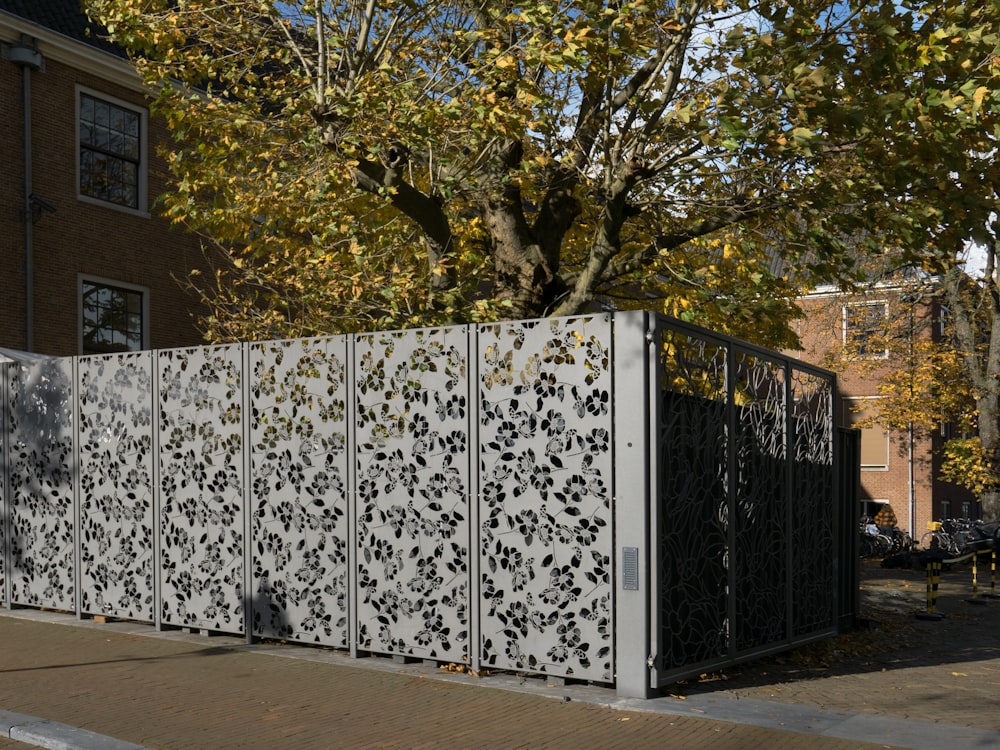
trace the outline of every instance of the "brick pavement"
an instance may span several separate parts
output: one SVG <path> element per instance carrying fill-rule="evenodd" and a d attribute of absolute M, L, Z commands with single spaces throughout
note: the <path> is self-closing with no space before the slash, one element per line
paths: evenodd
<path fill-rule="evenodd" d="M 547 685 L 543 680 L 509 675 L 480 680 L 464 675 L 448 675 L 425 665 L 402 665 L 387 659 L 352 660 L 337 652 L 293 646 L 245 645 L 241 639 L 155 631 L 151 626 L 132 623 L 97 624 L 54 613 L 0 609 L 0 709 L 46 718 L 155 749 L 308 748 L 626 748 L 663 747 L 782 748 L 969 747 L 1000 747 L 1000 728 L 1000 602 L 979 608 L 963 603 L 968 589 L 961 570 L 943 582 L 939 608 L 949 615 L 941 622 L 920 622 L 912 616 L 925 604 L 922 572 L 886 571 L 870 566 L 865 571 L 866 610 L 876 627 L 802 652 L 738 667 L 724 677 L 677 686 L 687 699 L 617 700 L 612 690 L 597 687 Z M 0 749 L 26 747 L 0 737 Z"/>
<path fill-rule="evenodd" d="M 773 750 L 802 747 L 802 735 L 775 729 L 645 711 L 623 711 L 574 699 L 562 700 L 569 688 L 555 687 L 551 697 L 430 678 L 402 665 L 356 667 L 268 654 L 242 647 L 237 639 L 180 634 L 135 635 L 114 626 L 45 623 L 0 610 L 0 708 L 50 719 L 153 748 L 211 750 L 234 748 L 475 748 L 513 750 L 517 748 L 579 748 L 710 747 L 725 750 L 764 745 Z M 882 746 L 835 738 L 809 737 L 810 747 L 834 750 Z"/>

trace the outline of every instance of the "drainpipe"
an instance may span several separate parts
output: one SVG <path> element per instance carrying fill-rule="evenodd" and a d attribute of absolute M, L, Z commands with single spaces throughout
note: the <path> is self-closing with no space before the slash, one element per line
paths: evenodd
<path fill-rule="evenodd" d="M 914 451 L 914 426 L 912 421 L 908 426 L 908 467 L 909 475 L 908 479 L 909 491 L 908 503 L 909 507 L 909 525 L 911 538 L 918 541 L 920 535 L 916 530 L 916 506 L 915 485 L 914 462 L 915 458 Z"/>
<path fill-rule="evenodd" d="M 23 212 L 24 227 L 25 315 L 25 351 L 31 352 L 34 348 L 33 281 L 33 226 L 35 219 L 35 199 L 33 195 L 32 170 L 31 72 L 43 69 L 43 59 L 35 44 L 29 44 L 23 36 L 17 44 L 3 46 L 3 58 L 20 66 L 22 70 L 23 126 L 24 207 Z"/>

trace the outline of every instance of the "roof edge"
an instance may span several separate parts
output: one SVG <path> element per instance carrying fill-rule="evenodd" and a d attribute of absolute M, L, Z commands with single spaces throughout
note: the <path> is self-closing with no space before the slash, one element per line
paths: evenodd
<path fill-rule="evenodd" d="M 65 35 L 5 10 L 0 9 L 0 40 L 7 42 L 16 42 L 20 36 L 30 37 L 38 43 L 42 55 L 74 68 L 92 73 L 105 80 L 138 92 L 149 93 L 148 89 L 127 59 Z"/>

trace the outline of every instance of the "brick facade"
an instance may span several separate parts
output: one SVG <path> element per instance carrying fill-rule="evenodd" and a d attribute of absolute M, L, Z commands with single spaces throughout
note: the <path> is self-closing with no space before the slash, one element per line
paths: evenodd
<path fill-rule="evenodd" d="M 868 428 L 863 435 L 863 456 L 861 474 L 862 507 L 858 514 L 871 513 L 887 502 L 894 512 L 899 527 L 910 532 L 918 542 L 926 530 L 928 522 L 945 517 L 978 517 L 979 507 L 971 493 L 955 485 L 935 479 L 939 462 L 937 454 L 944 440 L 940 430 L 929 434 L 904 430 L 886 432 L 878 428 Z M 802 359 L 828 367 L 838 373 L 839 402 L 836 408 L 838 423 L 848 427 L 861 418 L 857 408 L 878 399 L 878 386 L 886 373 L 898 367 L 899 361 L 889 354 L 881 367 L 877 358 L 874 369 L 869 361 L 864 368 L 842 356 L 845 321 L 844 305 L 871 303 L 885 304 L 888 316 L 910 315 L 910 307 L 900 304 L 899 291 L 890 288 L 874 290 L 866 295 L 846 295 L 835 293 L 814 293 L 800 300 L 799 304 L 806 316 L 798 325 L 798 334 L 804 350 L 797 353 Z M 914 336 L 933 335 L 937 310 L 935 301 L 928 301 L 913 312 L 915 319 L 909 328 Z"/>
<path fill-rule="evenodd" d="M 165 348 L 203 343 L 192 317 L 198 313 L 197 302 L 180 284 L 191 269 L 205 265 L 197 238 L 172 228 L 151 210 L 155 197 L 166 190 L 165 165 L 157 153 L 157 145 L 169 142 L 164 123 L 147 117 L 147 142 L 143 144 L 147 167 L 147 192 L 138 211 L 126 210 L 109 203 L 78 197 L 77 105 L 80 89 L 147 111 L 139 83 L 125 60 L 12 15 L 0 12 L 0 40 L 8 45 L 23 41 L 36 45 L 44 66 L 30 73 L 32 192 L 56 209 L 54 213 L 42 209 L 32 225 L 34 343 L 29 347 L 26 328 L 26 263 L 23 76 L 22 66 L 6 58 L 0 61 L 0 137 L 4 165 L 0 177 L 0 347 L 64 356 L 81 353 L 81 275 L 114 284 L 135 285 L 147 293 L 147 347 Z"/>

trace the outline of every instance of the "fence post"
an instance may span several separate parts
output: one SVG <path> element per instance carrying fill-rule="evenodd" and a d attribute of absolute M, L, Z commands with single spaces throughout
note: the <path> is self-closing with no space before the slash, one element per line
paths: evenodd
<path fill-rule="evenodd" d="M 73 357 L 70 361 L 69 395 L 71 416 L 70 427 L 72 450 L 70 458 L 71 466 L 70 470 L 72 490 L 72 503 L 73 545 L 72 562 L 74 589 L 73 602 L 75 614 L 78 620 L 83 618 L 82 608 L 83 604 L 82 588 L 83 584 L 83 566 L 82 551 L 83 539 L 82 530 L 83 486 L 81 482 L 81 452 L 80 423 L 81 419 L 79 357 Z"/>
<path fill-rule="evenodd" d="M 481 609 L 483 601 L 480 568 L 482 538 L 480 534 L 480 495 L 482 478 L 480 474 L 480 427 L 482 423 L 480 389 L 479 326 L 470 325 L 467 332 L 466 347 L 468 381 L 469 427 L 468 474 L 469 478 L 468 499 L 468 522 L 466 526 L 469 556 L 468 624 L 469 628 L 468 646 L 469 666 L 474 675 L 482 670 L 482 644 Z"/>
<path fill-rule="evenodd" d="M 655 341 L 650 333 L 651 321 L 647 314 L 639 312 L 617 312 L 614 317 L 613 357 L 614 397 L 614 520 L 616 532 L 615 569 L 615 665 L 616 687 L 619 697 L 650 698 L 655 680 L 651 671 L 655 662 L 655 648 L 651 634 L 655 632 L 656 608 L 652 606 L 653 594 L 656 590 L 656 568 L 651 529 L 655 519 L 654 487 L 655 475 L 651 468 L 653 426 L 657 418 L 655 399 L 651 392 L 650 359 Z"/>

